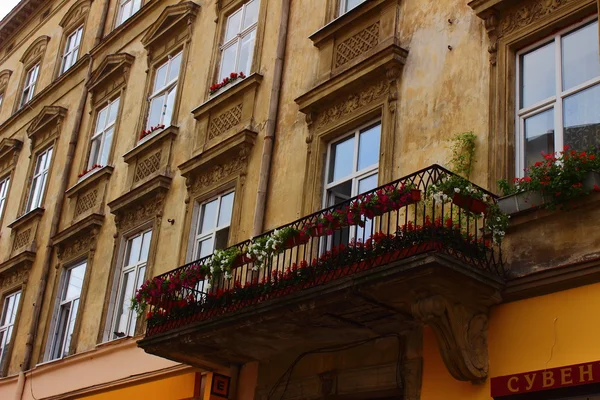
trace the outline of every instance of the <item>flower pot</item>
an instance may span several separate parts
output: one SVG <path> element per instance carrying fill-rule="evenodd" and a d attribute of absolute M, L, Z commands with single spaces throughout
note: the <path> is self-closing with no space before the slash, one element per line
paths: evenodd
<path fill-rule="evenodd" d="M 298 234 L 288 238 L 283 244 L 283 249 L 287 249 L 305 244 L 310 240 L 310 237 L 306 235 L 302 232 L 299 232 Z"/>
<path fill-rule="evenodd" d="M 457 205 L 457 206 L 475 214 L 487 214 L 488 210 L 488 205 L 481 200 L 473 198 L 469 196 L 465 196 L 459 193 L 454 193 L 452 202 Z"/>
<path fill-rule="evenodd" d="M 421 190 L 415 189 L 411 189 L 409 193 L 410 196 L 408 202 L 409 200 L 408 204 L 412 204 L 421 201 Z"/>
<path fill-rule="evenodd" d="M 586 177 L 583 182 L 583 186 L 584 190 L 589 191 L 598 191 L 598 188 L 600 188 L 600 173 L 599 173 L 591 171 L 587 173 Z"/>
<path fill-rule="evenodd" d="M 239 254 L 233 263 L 232 267 L 238 267 L 244 264 L 246 264 L 254 261 L 253 260 L 253 259 L 246 254 Z"/>
<path fill-rule="evenodd" d="M 501 211 L 507 214 L 512 214 L 534 208 L 544 204 L 546 201 L 543 194 L 541 192 L 533 191 L 527 191 L 514 194 L 498 199 L 498 205 Z"/>

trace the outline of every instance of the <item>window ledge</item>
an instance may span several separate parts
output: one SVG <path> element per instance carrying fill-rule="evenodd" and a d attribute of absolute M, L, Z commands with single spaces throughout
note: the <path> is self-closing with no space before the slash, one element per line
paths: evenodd
<path fill-rule="evenodd" d="M 517 3 L 517 0 L 471 0 L 468 4 L 475 12 L 478 17 L 484 18 L 490 14 L 499 11 L 512 5 Z"/>
<path fill-rule="evenodd" d="M 95 169 L 89 172 L 85 175 L 78 179 L 77 183 L 70 188 L 65 192 L 68 198 L 72 198 L 75 194 L 97 183 L 101 178 L 108 177 L 113 174 L 114 166 L 103 166 L 105 167 Z"/>
<path fill-rule="evenodd" d="M 52 238 L 54 245 L 60 245 L 65 243 L 69 241 L 75 237 L 84 234 L 90 234 L 95 229 L 99 229 L 102 225 L 105 219 L 104 215 L 92 214 L 87 217 L 81 220 L 58 233 Z"/>
<path fill-rule="evenodd" d="M 123 155 L 124 161 L 129 164 L 136 158 L 151 148 L 157 143 L 169 137 L 173 138 L 177 135 L 179 131 L 179 127 L 172 125 L 161 130 L 158 130 L 146 136 L 137 142 L 136 146 L 128 152 Z"/>
<path fill-rule="evenodd" d="M 44 214 L 45 209 L 41 207 L 38 207 L 22 215 L 7 226 L 12 229 L 18 229 L 24 225 L 35 219 L 40 218 Z"/>
<path fill-rule="evenodd" d="M 258 73 L 254 73 L 229 87 L 223 88 L 224 90 L 217 93 L 212 96 L 206 101 L 192 111 L 194 118 L 198 119 L 204 114 L 206 114 L 209 110 L 218 106 L 226 102 L 231 98 L 238 95 L 241 92 L 250 87 L 257 86 L 262 82 L 263 77 L 264 76 Z"/>

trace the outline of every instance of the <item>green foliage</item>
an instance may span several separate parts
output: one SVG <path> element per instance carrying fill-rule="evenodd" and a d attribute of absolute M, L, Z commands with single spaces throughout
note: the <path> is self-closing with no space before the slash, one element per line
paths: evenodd
<path fill-rule="evenodd" d="M 471 173 L 475 162 L 476 136 L 473 132 L 465 132 L 456 135 L 452 140 L 451 151 L 452 149 L 452 157 L 450 161 L 451 170 L 455 173 L 469 179 Z"/>

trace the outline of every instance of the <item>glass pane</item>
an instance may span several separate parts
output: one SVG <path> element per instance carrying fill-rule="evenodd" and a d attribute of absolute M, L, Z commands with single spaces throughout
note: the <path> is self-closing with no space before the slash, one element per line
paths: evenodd
<path fill-rule="evenodd" d="M 132 10 L 132 14 L 136 12 L 140 9 L 141 3 L 142 0 L 133 0 Z"/>
<path fill-rule="evenodd" d="M 179 53 L 171 59 L 171 63 L 168 77 L 167 82 L 170 82 L 174 80 L 178 77 L 180 71 L 181 65 L 182 55 L 183 54 Z"/>
<path fill-rule="evenodd" d="M 110 124 L 114 123 L 116 119 L 120 101 L 119 97 L 110 104 L 109 108 L 109 112 L 108 119 L 107 123 Z"/>
<path fill-rule="evenodd" d="M 76 320 L 77 313 L 78 309 L 79 301 L 77 298 L 72 304 L 72 310 L 70 313 L 68 322 L 67 326 L 66 339 L 63 351 L 62 357 L 68 356 L 69 352 L 70 346 Z"/>
<path fill-rule="evenodd" d="M 208 256 L 213 253 L 213 238 L 211 237 L 209 238 L 200 242 L 198 246 L 198 249 L 196 257 L 198 259 Z"/>
<path fill-rule="evenodd" d="M 151 101 L 148 118 L 147 128 L 159 125 L 161 117 L 163 110 L 163 102 L 164 104 L 166 94 L 153 98 Z"/>
<path fill-rule="evenodd" d="M 101 137 L 101 136 L 97 138 L 93 140 L 92 140 L 90 148 L 90 155 L 89 159 L 88 168 L 91 168 L 93 165 L 98 163 L 100 151 Z"/>
<path fill-rule="evenodd" d="M 240 26 L 242 15 L 242 10 L 240 9 L 233 14 L 228 18 L 226 30 L 225 35 L 225 43 L 233 38 L 238 34 L 240 30 Z"/>
<path fill-rule="evenodd" d="M 215 228 L 217 207 L 218 203 L 218 200 L 214 200 L 208 203 L 207 203 L 202 206 L 201 219 L 199 226 L 198 234 L 205 233 L 214 229 Z"/>
<path fill-rule="evenodd" d="M 105 137 L 100 156 L 97 162 L 97 164 L 104 166 L 107 165 L 108 160 L 110 152 L 111 144 L 113 136 L 114 129 L 112 128 L 105 133 Z"/>
<path fill-rule="evenodd" d="M 44 168 L 46 163 L 47 153 L 48 152 L 42 152 L 38 157 L 35 172 L 36 175 L 40 173 Z"/>
<path fill-rule="evenodd" d="M 349 175 L 354 171 L 354 147 L 355 137 L 352 136 L 331 146 L 330 160 L 328 182 L 331 183 Z"/>
<path fill-rule="evenodd" d="M 358 160 L 358 170 L 361 170 L 367 167 L 375 165 L 379 163 L 380 141 L 380 137 L 381 125 L 378 124 L 360 133 Z"/>
<path fill-rule="evenodd" d="M 251 70 L 255 39 L 256 34 L 256 30 L 254 30 L 242 38 L 240 56 L 237 69 L 235 72 L 243 72 L 247 75 L 249 75 Z"/>
<path fill-rule="evenodd" d="M 157 69 L 153 89 L 155 92 L 164 87 L 166 83 L 166 79 L 168 70 L 168 63 L 166 63 L 162 65 Z"/>
<path fill-rule="evenodd" d="M 49 169 L 49 167 L 53 151 L 53 149 L 51 146 L 46 152 L 45 166 L 44 169 Z"/>
<path fill-rule="evenodd" d="M 352 180 L 347 181 L 342 183 L 332 188 L 328 192 L 328 202 L 327 206 L 331 206 L 347 200 L 352 197 Z"/>
<path fill-rule="evenodd" d="M 50 358 L 54 359 L 59 358 L 63 356 L 63 347 L 68 328 L 69 316 L 72 304 L 70 302 L 61 306 L 59 310 L 59 316 L 57 320 L 57 326 L 56 328 L 53 346 L 53 353 Z"/>
<path fill-rule="evenodd" d="M 600 146 L 600 85 L 597 85 L 570 96 L 564 100 L 564 143 L 579 151 L 589 150 L 590 146 Z"/>
<path fill-rule="evenodd" d="M 242 30 L 247 28 L 251 25 L 257 22 L 258 17 L 259 0 L 253 0 L 246 4 L 246 6 Z"/>
<path fill-rule="evenodd" d="M 106 119 L 108 112 L 108 107 L 104 107 L 98 114 L 97 119 L 96 129 L 95 133 L 97 133 L 101 131 L 105 128 L 106 124 Z"/>
<path fill-rule="evenodd" d="M 140 261 L 145 261 L 148 259 L 149 249 L 151 242 L 152 235 L 152 231 L 148 231 L 143 234 L 142 241 L 142 246 L 140 254 Z"/>
<path fill-rule="evenodd" d="M 177 86 L 174 86 L 167 94 L 167 100 L 165 105 L 164 116 L 162 123 L 166 126 L 170 126 L 171 124 L 172 118 L 175 99 L 177 88 Z"/>
<path fill-rule="evenodd" d="M 40 176 L 39 176 L 33 179 L 32 186 L 28 207 L 28 211 L 30 211 L 37 207 L 38 203 L 39 203 L 40 187 L 41 180 L 44 179 Z"/>
<path fill-rule="evenodd" d="M 552 42 L 546 45 L 521 56 L 521 70 L 520 75 L 521 83 L 521 101 L 520 99 L 521 108 L 527 107 L 556 94 L 555 69 L 555 43 Z"/>
<path fill-rule="evenodd" d="M 126 258 L 127 262 L 126 266 L 134 265 L 138 262 L 139 258 L 142 241 L 142 236 L 138 235 L 128 241 L 128 250 Z"/>
<path fill-rule="evenodd" d="M 543 161 L 542 151 L 546 153 L 554 153 L 554 110 L 550 109 L 525 120 L 525 166 L 528 167 L 538 161 Z"/>
<path fill-rule="evenodd" d="M 68 272 L 65 291 L 65 295 L 63 296 L 63 300 L 66 300 L 80 297 L 86 266 L 85 262 L 77 267 L 71 268 Z"/>
<path fill-rule="evenodd" d="M 563 90 L 566 90 L 596 77 L 600 76 L 600 67 L 598 33 L 598 22 L 596 21 L 567 35 L 562 38 Z"/>
<path fill-rule="evenodd" d="M 345 12 L 347 12 L 354 8 L 365 1 L 366 0 L 341 0 L 345 2 Z"/>
<path fill-rule="evenodd" d="M 214 249 L 224 249 L 228 247 L 229 232 L 229 228 L 227 227 L 216 232 L 215 235 L 215 240 Z"/>
<path fill-rule="evenodd" d="M 364 178 L 359 181 L 358 188 L 358 194 L 374 189 L 377 187 L 378 179 L 378 174 L 375 174 L 368 177 Z"/>
<path fill-rule="evenodd" d="M 230 75 L 231 72 L 240 72 L 235 70 L 236 66 L 235 60 L 236 62 L 237 42 L 222 51 L 222 55 L 220 71 L 219 80 L 220 82 L 224 78 Z"/>
<path fill-rule="evenodd" d="M 217 226 L 222 227 L 230 225 L 232 212 L 233 202 L 234 198 L 234 194 L 233 192 L 226 195 L 221 198 L 221 204 L 219 214 L 218 222 Z"/>
<path fill-rule="evenodd" d="M 128 272 L 123 275 L 123 280 L 121 286 L 121 295 L 119 301 L 119 313 L 117 317 L 117 322 L 115 332 L 120 333 L 126 334 L 127 332 L 128 315 L 130 311 L 130 301 L 133 296 L 134 287 L 135 283 L 135 270 L 133 270 Z"/>

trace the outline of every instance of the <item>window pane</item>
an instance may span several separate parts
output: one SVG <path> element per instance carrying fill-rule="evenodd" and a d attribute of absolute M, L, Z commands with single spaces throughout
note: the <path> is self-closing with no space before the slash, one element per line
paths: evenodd
<path fill-rule="evenodd" d="M 331 150 L 328 182 L 331 183 L 349 175 L 354 171 L 354 159 L 355 137 L 352 136 L 331 146 Z"/>
<path fill-rule="evenodd" d="M 198 246 L 198 248 L 196 258 L 199 259 L 208 256 L 213 253 L 213 239 L 211 236 L 210 238 L 200 242 Z"/>
<path fill-rule="evenodd" d="M 253 0 L 246 4 L 245 14 L 243 24 L 243 29 L 247 28 L 251 25 L 257 22 L 258 16 L 259 0 Z"/>
<path fill-rule="evenodd" d="M 96 163 L 103 166 L 107 165 L 108 160 L 110 152 L 111 144 L 113 136 L 114 129 L 112 128 L 106 132 L 104 142 L 102 146 L 102 150 L 100 154 L 100 156 L 97 162 Z"/>
<path fill-rule="evenodd" d="M 361 170 L 367 167 L 375 165 L 379 162 L 380 142 L 380 136 L 381 126 L 378 124 L 360 133 L 358 160 L 358 170 Z"/>
<path fill-rule="evenodd" d="M 139 260 L 142 238 L 141 234 L 134 237 L 128 241 L 128 249 L 126 258 L 127 262 L 125 265 L 128 266 L 135 265 Z"/>
<path fill-rule="evenodd" d="M 550 109 L 532 117 L 527 118 L 525 121 L 525 165 L 528 167 L 534 163 L 543 160 L 542 151 L 546 153 L 554 153 L 554 110 Z"/>
<path fill-rule="evenodd" d="M 139 259 L 141 261 L 146 261 L 148 258 L 149 250 L 151 242 L 152 232 L 153 231 L 148 231 L 143 234 L 142 239 L 142 246 Z"/>
<path fill-rule="evenodd" d="M 151 101 L 149 113 L 147 126 L 148 128 L 159 125 L 161 117 L 163 110 L 163 106 L 165 99 L 166 94 L 153 98 Z"/>
<path fill-rule="evenodd" d="M 552 42 L 546 45 L 521 56 L 521 108 L 527 107 L 556 94 L 555 69 L 555 43 Z"/>
<path fill-rule="evenodd" d="M 175 99 L 177 88 L 177 86 L 174 86 L 167 94 L 167 98 L 165 106 L 164 115 L 164 117 L 162 123 L 166 126 L 170 126 L 171 124 L 174 106 Z"/>
<path fill-rule="evenodd" d="M 112 102 L 109 107 L 108 124 L 113 124 L 116 120 L 117 114 L 119 106 L 120 100 L 118 97 L 117 99 Z"/>
<path fill-rule="evenodd" d="M 234 196 L 233 192 L 226 195 L 221 198 L 221 204 L 219 213 L 218 224 L 217 226 L 220 227 L 228 226 L 231 221 L 232 211 Z"/>
<path fill-rule="evenodd" d="M 224 249 L 228 247 L 229 232 L 229 228 L 225 228 L 220 230 L 215 233 L 215 242 L 214 249 Z"/>
<path fill-rule="evenodd" d="M 327 206 L 331 206 L 342 202 L 352 197 L 352 180 L 348 180 L 332 188 L 328 191 L 329 195 L 328 196 L 328 202 Z"/>
<path fill-rule="evenodd" d="M 61 357 L 64 357 L 68 355 L 72 337 L 74 331 L 74 327 L 78 309 L 79 301 L 78 299 L 72 302 L 72 309 L 69 315 L 68 323 L 67 323 L 65 343 Z"/>
<path fill-rule="evenodd" d="M 354 8 L 365 1 L 366 0 L 341 0 L 345 2 L 345 10 L 343 11 L 347 12 Z"/>
<path fill-rule="evenodd" d="M 378 181 L 378 174 L 375 174 L 368 177 L 361 179 L 358 184 L 358 194 L 363 193 L 376 188 Z M 359 239 L 365 239 L 371 236 L 373 229 L 373 221 L 370 219 L 366 219 L 364 228 L 357 227 L 356 238 Z"/>
<path fill-rule="evenodd" d="M 39 203 L 40 187 L 41 182 L 42 178 L 43 177 L 39 176 L 33 179 L 29 202 L 27 209 L 27 211 L 30 211 L 37 207 L 38 203 Z"/>
<path fill-rule="evenodd" d="M 60 306 L 56 329 L 53 344 L 53 352 L 51 356 L 51 359 L 61 358 L 63 355 L 64 344 L 68 329 L 69 317 L 71 309 L 72 303 L 70 302 Z"/>
<path fill-rule="evenodd" d="M 564 100 L 564 143 L 579 151 L 587 150 L 592 146 L 600 146 L 600 85 L 597 85 L 570 96 Z"/>
<path fill-rule="evenodd" d="M 240 26 L 242 15 L 242 10 L 240 9 L 233 14 L 228 18 L 226 30 L 225 35 L 225 42 L 230 40 L 238 34 L 240 30 Z"/>
<path fill-rule="evenodd" d="M 96 129 L 95 133 L 101 132 L 105 127 L 106 125 L 106 119 L 108 111 L 108 107 L 104 107 L 98 114 L 97 119 Z"/>
<path fill-rule="evenodd" d="M 216 221 L 216 216 L 218 200 L 214 200 L 208 203 L 207 203 L 202 206 L 201 219 L 199 226 L 198 234 L 205 233 L 214 229 Z"/>
<path fill-rule="evenodd" d="M 598 33 L 598 21 L 595 22 L 579 29 L 567 35 L 562 38 L 562 43 L 563 83 L 563 90 L 566 90 L 596 77 L 600 76 L 600 69 Z"/>
<path fill-rule="evenodd" d="M 225 77 L 229 76 L 231 72 L 238 72 L 240 71 L 235 71 L 236 65 L 235 66 L 237 47 L 237 42 L 231 46 L 223 50 L 222 54 L 221 65 L 221 71 L 219 77 L 219 82 Z"/>
<path fill-rule="evenodd" d="M 85 263 L 82 264 L 69 270 L 68 269 L 68 273 L 66 282 L 65 293 L 62 300 L 67 300 L 77 298 L 80 296 L 86 267 Z"/>
<path fill-rule="evenodd" d="M 165 63 L 157 69 L 154 84 L 153 90 L 156 91 L 164 87 L 166 83 L 167 74 L 168 70 L 168 63 Z"/>
<path fill-rule="evenodd" d="M 133 296 L 134 287 L 135 281 L 135 269 L 124 274 L 121 286 L 121 295 L 119 301 L 119 305 L 116 325 L 115 326 L 115 333 L 127 334 L 127 329 L 128 317 L 130 310 L 130 301 Z"/>
<path fill-rule="evenodd" d="M 251 70 L 255 39 L 256 34 L 256 30 L 254 30 L 242 38 L 240 54 L 238 65 L 236 72 L 243 72 L 247 75 L 249 75 Z"/>
<path fill-rule="evenodd" d="M 100 148 L 101 142 L 101 136 L 99 136 L 99 137 L 93 140 L 92 140 L 90 148 L 90 155 L 89 159 L 88 168 L 90 168 L 95 164 L 99 163 Z"/>
<path fill-rule="evenodd" d="M 178 77 L 180 71 L 181 65 L 182 55 L 183 54 L 179 53 L 171 59 L 171 63 L 167 80 L 167 82 L 170 82 Z"/>

